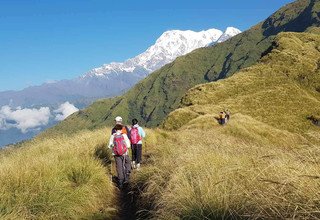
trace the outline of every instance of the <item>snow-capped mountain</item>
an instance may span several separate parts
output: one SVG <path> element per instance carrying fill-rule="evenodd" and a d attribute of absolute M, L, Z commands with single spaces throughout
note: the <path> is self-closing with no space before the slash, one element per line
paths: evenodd
<path fill-rule="evenodd" d="M 224 41 L 240 32 L 234 28 L 228 28 L 225 32 L 215 29 L 211 29 L 204 31 L 196 32 L 188 30 L 186 31 L 176 30 L 166 31 L 156 40 L 155 44 L 150 47 L 144 52 L 124 62 L 113 62 L 94 69 L 83 75 L 74 79 L 68 80 L 63 80 L 36 86 L 29 87 L 20 91 L 8 91 L 0 92 L 0 111 L 2 106 L 9 105 L 3 110 L 10 109 L 18 109 L 13 113 L 7 111 L 0 118 L 0 146 L 29 138 L 34 136 L 47 127 L 54 125 L 56 122 L 51 116 L 47 124 L 27 132 L 23 133 L 12 126 L 17 125 L 18 122 L 14 121 L 11 117 L 22 111 L 22 108 L 26 108 L 28 113 L 43 108 L 57 109 L 59 105 L 66 102 L 70 102 L 78 108 L 84 108 L 93 101 L 99 98 L 109 97 L 119 95 L 133 86 L 139 81 L 152 72 L 171 62 L 181 55 L 184 55 L 198 48 Z M 10 126 L 3 126 L 9 124 Z M 41 116 L 37 115 L 37 118 Z"/>
<path fill-rule="evenodd" d="M 228 27 L 225 31 L 219 38 L 217 41 L 217 43 L 219 43 L 223 42 L 236 35 L 242 32 L 238 29 L 233 27 Z"/>
<path fill-rule="evenodd" d="M 228 27 L 218 39 L 219 40 L 211 42 L 206 46 L 212 46 L 218 43 L 222 43 L 223 42 L 240 33 L 242 32 L 238 29 L 233 27 Z"/>
<path fill-rule="evenodd" d="M 144 52 L 133 58 L 129 59 L 124 62 L 113 62 L 94 69 L 83 75 L 77 78 L 69 80 L 63 80 L 38 86 L 29 87 L 21 91 L 10 91 L 0 92 L 0 106 L 7 105 L 14 107 L 20 106 L 24 107 L 37 106 L 57 105 L 67 101 L 78 103 L 78 107 L 83 107 L 95 99 L 114 96 L 122 93 L 130 88 L 142 79 L 152 72 L 171 62 L 179 56 L 184 55 L 198 48 L 207 46 L 211 43 L 221 42 L 241 32 L 235 28 L 227 28 L 225 32 L 215 29 L 211 29 L 204 31 L 197 32 L 189 30 L 185 31 L 177 30 L 166 31 L 156 40 L 155 44 L 150 47 Z"/>
<path fill-rule="evenodd" d="M 105 76 L 109 74 L 125 72 L 130 73 L 134 72 L 141 76 L 154 71 L 160 68 L 164 65 L 171 62 L 179 56 L 184 55 L 198 48 L 206 46 L 210 43 L 215 42 L 224 34 L 222 31 L 215 29 L 211 29 L 204 31 L 196 32 L 189 30 L 185 31 L 177 30 L 173 30 L 164 32 L 157 40 L 154 45 L 150 47 L 143 53 L 133 58 L 129 59 L 122 63 L 113 62 L 109 64 L 106 64 L 101 67 L 93 69 L 88 73 L 82 77 Z"/>

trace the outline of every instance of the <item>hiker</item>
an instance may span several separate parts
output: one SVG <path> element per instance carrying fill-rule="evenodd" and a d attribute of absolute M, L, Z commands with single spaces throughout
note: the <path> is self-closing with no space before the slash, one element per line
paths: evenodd
<path fill-rule="evenodd" d="M 224 125 L 225 123 L 225 119 L 226 115 L 225 112 L 221 111 L 219 115 L 219 121 L 221 125 Z"/>
<path fill-rule="evenodd" d="M 225 115 L 225 123 L 227 123 L 229 121 L 230 117 L 230 111 L 228 109 L 224 111 Z"/>
<path fill-rule="evenodd" d="M 128 127 L 123 125 L 122 122 L 123 121 L 122 117 L 118 116 L 115 118 L 115 122 L 117 126 L 119 124 L 123 126 L 122 131 L 121 130 L 122 134 L 126 134 L 128 137 L 130 141 L 130 134 L 129 129 Z M 114 127 L 111 132 L 111 134 L 112 134 L 116 133 L 116 131 L 115 127 Z"/>
<path fill-rule="evenodd" d="M 138 125 L 138 121 L 137 119 L 133 119 L 132 122 L 132 127 L 130 131 L 131 138 L 130 138 L 132 146 L 132 164 L 134 169 L 135 167 L 138 171 L 140 169 L 140 165 L 142 156 L 142 139 L 145 138 L 145 133 L 143 129 L 143 128 Z"/>
<path fill-rule="evenodd" d="M 109 142 L 109 148 L 112 148 L 112 155 L 114 156 L 119 186 L 120 190 L 123 186 L 123 184 L 128 182 L 131 170 L 131 164 L 130 159 L 128 155 L 128 148 L 130 148 L 130 142 L 127 135 L 123 133 L 122 134 L 123 127 L 121 124 L 117 124 L 114 128 L 115 129 L 115 133 L 111 135 Z"/>
<path fill-rule="evenodd" d="M 117 116 L 115 119 L 115 124 L 116 124 L 114 128 L 112 129 L 111 133 L 112 135 L 116 133 L 116 127 L 117 125 L 121 125 L 122 127 L 121 133 L 124 134 L 126 134 L 129 140 L 130 143 L 130 131 L 128 127 L 124 125 L 123 124 L 123 120 L 121 116 Z M 129 156 L 126 156 L 125 159 L 125 164 L 128 166 L 130 166 L 130 172 L 131 170 L 131 162 Z"/>

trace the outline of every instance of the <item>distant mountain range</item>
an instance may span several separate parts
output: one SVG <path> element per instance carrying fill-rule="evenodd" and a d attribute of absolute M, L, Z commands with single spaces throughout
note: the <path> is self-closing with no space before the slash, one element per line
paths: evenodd
<path fill-rule="evenodd" d="M 201 32 L 174 30 L 164 32 L 157 40 L 155 44 L 150 47 L 143 53 L 122 63 L 113 62 L 94 69 L 83 75 L 77 78 L 69 80 L 63 80 L 51 83 L 46 83 L 42 85 L 29 87 L 20 91 L 10 91 L 0 92 L 0 146 L 31 138 L 43 130 L 57 123 L 60 119 L 65 117 L 77 110 L 85 107 L 98 98 L 110 97 L 118 95 L 129 89 L 152 72 L 173 61 L 179 56 L 187 54 L 195 49 L 219 43 L 241 32 L 237 28 L 228 27 L 225 32 L 215 29 L 211 29 Z M 63 117 L 59 117 L 59 111 L 62 107 Z M 39 111 L 45 107 L 46 112 Z"/>
<path fill-rule="evenodd" d="M 29 87 L 20 91 L 10 91 L 0 92 L 0 106 L 7 105 L 14 107 L 20 106 L 24 107 L 43 106 L 50 106 L 60 104 L 67 101 L 76 103 L 77 107 L 83 107 L 95 99 L 106 97 L 111 97 L 122 93 L 130 88 L 142 79 L 152 72 L 171 62 L 178 57 L 186 54 L 198 48 L 222 42 L 241 32 L 237 28 L 228 27 L 225 32 L 215 29 L 211 29 L 204 31 L 196 32 L 188 30 L 186 31 L 176 30 L 166 31 L 157 39 L 155 44 L 150 47 L 144 52 L 133 58 L 129 59 L 122 63 L 114 62 L 93 69 L 84 75 L 74 79 L 68 80 L 63 80 L 51 83 L 46 83 L 42 85 Z"/>
<path fill-rule="evenodd" d="M 227 78 L 231 76 L 240 70 L 251 66 L 255 64 L 263 57 L 275 48 L 276 44 L 275 37 L 282 32 L 306 32 L 316 27 L 320 27 L 320 0 L 300 0 L 286 5 L 261 22 L 257 24 L 248 30 L 222 43 L 208 47 L 200 48 L 176 59 L 171 63 L 154 72 L 138 83 L 123 95 L 114 98 L 99 100 L 95 102 L 87 108 L 72 115 L 65 120 L 54 127 L 44 132 L 44 135 L 66 133 L 72 133 L 84 129 L 93 129 L 113 124 L 113 120 L 117 115 L 121 115 L 125 119 L 124 123 L 130 123 L 130 119 L 137 118 L 142 126 L 155 127 L 161 125 L 166 117 L 173 111 L 181 106 L 181 101 L 187 91 L 196 85 L 216 81 Z M 178 123 L 188 123 L 189 116 L 185 115 L 184 121 Z M 304 76 L 298 76 L 304 79 Z M 309 83 L 306 79 L 305 83 Z"/>

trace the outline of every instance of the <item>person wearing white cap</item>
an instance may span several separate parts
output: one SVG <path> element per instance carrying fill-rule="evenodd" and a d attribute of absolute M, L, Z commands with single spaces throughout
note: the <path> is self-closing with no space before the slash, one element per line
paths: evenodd
<path fill-rule="evenodd" d="M 130 140 L 130 135 L 129 128 L 127 126 L 123 125 L 122 121 L 123 121 L 122 117 L 121 116 L 117 116 L 115 119 L 116 126 L 118 124 L 119 124 L 123 126 L 122 131 L 121 130 L 122 134 L 126 134 Z M 115 127 L 114 127 L 111 132 L 112 136 L 115 132 L 116 134 L 116 130 Z"/>
<path fill-rule="evenodd" d="M 118 116 L 115 118 L 116 124 L 122 124 L 122 117 L 121 116 Z"/>
<path fill-rule="evenodd" d="M 112 145 L 113 141 L 113 139 L 112 139 L 114 135 L 121 134 L 128 139 L 128 142 L 129 146 L 131 145 L 130 140 L 130 132 L 127 126 L 124 126 L 122 123 L 122 118 L 121 116 L 117 116 L 115 119 L 115 123 L 116 123 L 115 127 L 112 129 L 111 133 L 111 137 L 110 141 L 109 146 Z M 129 156 L 127 152 L 123 155 L 120 157 L 123 159 L 122 162 L 123 166 L 125 169 L 124 182 L 128 182 L 131 171 L 131 161 Z M 119 179 L 120 188 L 121 188 L 123 180 L 121 179 Z M 115 157 L 116 162 L 119 163 L 119 157 Z M 119 130 L 119 126 L 121 125 L 121 130 Z M 118 175 L 120 173 L 122 173 L 118 171 Z M 119 167 L 119 164 L 118 165 L 117 167 Z M 121 174 L 120 177 L 122 178 Z"/>

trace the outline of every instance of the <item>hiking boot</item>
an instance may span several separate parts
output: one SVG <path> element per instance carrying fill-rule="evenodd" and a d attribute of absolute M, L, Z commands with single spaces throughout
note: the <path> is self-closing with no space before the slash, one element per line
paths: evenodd
<path fill-rule="evenodd" d="M 136 169 L 139 170 L 140 170 L 140 164 L 139 162 L 136 166 Z"/>

